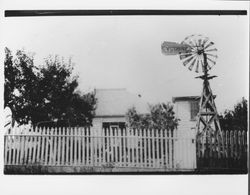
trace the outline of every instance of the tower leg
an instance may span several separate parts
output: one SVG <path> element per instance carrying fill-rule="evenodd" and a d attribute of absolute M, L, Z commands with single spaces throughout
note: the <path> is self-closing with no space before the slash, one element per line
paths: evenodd
<path fill-rule="evenodd" d="M 218 113 L 215 105 L 214 98 L 212 91 L 209 84 L 208 80 L 204 80 L 203 85 L 203 90 L 201 96 L 199 108 L 198 118 L 196 127 L 198 135 L 203 134 L 211 133 L 213 135 L 215 135 L 217 133 L 221 134 L 221 129 L 219 121 Z"/>

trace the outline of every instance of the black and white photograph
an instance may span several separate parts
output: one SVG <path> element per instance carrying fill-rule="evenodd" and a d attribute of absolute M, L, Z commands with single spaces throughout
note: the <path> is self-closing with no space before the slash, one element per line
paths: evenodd
<path fill-rule="evenodd" d="M 88 176 L 93 175 L 134 175 L 135 177 L 153 175 L 184 177 L 184 175 L 247 175 L 249 167 L 249 132 L 248 128 L 249 86 L 249 15 L 247 6 L 240 9 L 171 10 L 165 9 L 21 9 L 4 9 L 4 37 L 2 55 L 4 60 L 3 73 L 3 126 L 1 151 L 3 155 L 2 174 L 9 177 L 27 175 L 31 177 L 41 175 L 53 175 L 57 177 L 64 175 Z"/>

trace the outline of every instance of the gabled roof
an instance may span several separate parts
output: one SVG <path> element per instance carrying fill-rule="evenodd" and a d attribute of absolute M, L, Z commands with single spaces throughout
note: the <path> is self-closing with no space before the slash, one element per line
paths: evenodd
<path fill-rule="evenodd" d="M 178 101 L 196 101 L 200 100 L 200 96 L 180 96 L 178 97 L 173 97 L 172 100 L 173 104 L 174 103 Z M 216 95 L 213 95 L 214 99 L 216 98 Z"/>
<path fill-rule="evenodd" d="M 148 109 L 148 105 L 140 96 L 133 94 L 129 93 L 126 89 L 122 88 L 118 88 L 120 89 L 96 89 L 95 92 L 97 100 L 97 107 L 95 112 L 97 117 L 100 116 L 104 117 L 107 116 L 124 116 L 128 110 L 130 108 L 135 107 L 138 113 L 142 114 L 147 113 L 149 113 Z"/>

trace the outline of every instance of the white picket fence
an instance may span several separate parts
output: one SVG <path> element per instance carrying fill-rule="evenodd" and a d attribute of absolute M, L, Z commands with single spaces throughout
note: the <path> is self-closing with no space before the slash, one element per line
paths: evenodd
<path fill-rule="evenodd" d="M 181 137 L 176 130 L 172 131 L 162 130 L 136 129 L 100 129 L 99 135 L 94 135 L 91 128 L 82 128 L 36 128 L 33 130 L 18 131 L 21 133 L 6 133 L 5 138 L 5 142 L 4 161 L 5 165 L 31 165 L 54 166 L 75 166 L 108 167 L 124 167 L 147 168 L 161 168 L 165 170 L 182 169 L 194 169 L 196 165 L 195 157 L 195 141 L 192 136 Z"/>

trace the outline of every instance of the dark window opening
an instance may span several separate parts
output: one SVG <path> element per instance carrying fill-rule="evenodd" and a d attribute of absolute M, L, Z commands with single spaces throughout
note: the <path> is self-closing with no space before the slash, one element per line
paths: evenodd
<path fill-rule="evenodd" d="M 191 113 L 191 120 L 196 120 L 196 117 L 199 111 L 199 101 L 192 101 L 191 103 L 190 101 Z"/>
<path fill-rule="evenodd" d="M 125 122 L 104 122 L 102 125 L 102 126 L 105 130 L 106 128 L 111 129 L 124 129 L 125 127 Z"/>

